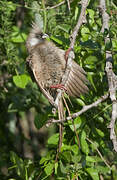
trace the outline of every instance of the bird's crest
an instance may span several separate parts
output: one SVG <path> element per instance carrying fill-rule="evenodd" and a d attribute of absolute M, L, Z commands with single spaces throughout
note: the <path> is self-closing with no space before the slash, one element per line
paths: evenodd
<path fill-rule="evenodd" d="M 31 25 L 32 25 L 31 33 L 36 34 L 37 33 L 41 33 L 42 32 L 42 28 L 41 30 L 38 25 L 34 22 L 33 21 Z"/>

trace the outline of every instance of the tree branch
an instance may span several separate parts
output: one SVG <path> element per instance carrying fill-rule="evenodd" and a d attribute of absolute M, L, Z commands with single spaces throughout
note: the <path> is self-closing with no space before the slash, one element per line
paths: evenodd
<path fill-rule="evenodd" d="M 117 77 L 114 73 L 112 69 L 112 64 L 113 60 L 112 58 L 112 54 L 110 50 L 106 50 L 106 65 L 105 69 L 107 74 L 108 83 L 109 87 L 110 98 L 112 102 L 112 113 L 111 120 L 110 124 L 108 128 L 110 128 L 110 139 L 112 140 L 114 148 L 114 149 L 117 153 L 117 139 L 114 129 L 115 122 L 117 118 L 117 104 L 116 95 L 117 81 Z M 109 16 L 106 11 L 106 7 L 105 0 L 100 0 L 100 8 L 102 15 L 102 22 L 103 22 L 101 31 L 103 34 L 104 30 L 108 30 L 109 31 Z M 108 42 L 108 44 L 111 43 L 110 37 L 109 36 L 109 32 L 106 37 L 105 38 L 105 46 Z"/>
<path fill-rule="evenodd" d="M 106 94 L 93 103 L 92 104 L 83 106 L 83 107 L 80 111 L 75 113 L 70 116 L 66 117 L 66 119 L 57 120 L 53 119 L 47 121 L 47 125 L 50 125 L 52 123 L 60 123 L 70 120 L 79 116 L 85 112 L 93 107 L 97 107 L 99 103 L 100 103 L 107 99 L 109 95 L 109 93 Z"/>
<path fill-rule="evenodd" d="M 75 57 L 75 55 L 73 51 L 74 46 L 78 32 L 80 27 L 84 21 L 84 17 L 85 17 L 85 21 L 86 23 L 86 18 L 85 14 L 86 8 L 88 4 L 88 0 L 82 0 L 81 3 L 82 8 L 81 9 L 81 13 L 77 23 L 73 31 L 73 32 L 70 37 L 70 42 L 71 40 L 70 47 L 70 51 L 68 55 L 67 65 L 66 66 L 66 70 L 62 78 L 62 84 L 65 84 L 66 81 L 70 71 L 71 67 L 72 61 Z M 61 96 L 63 90 L 59 90 L 55 101 L 55 104 L 58 106 L 59 97 Z"/>
<path fill-rule="evenodd" d="M 88 0 L 82 0 L 81 3 L 81 12 L 77 23 L 74 29 L 72 35 L 71 33 L 70 39 L 71 43 L 70 44 L 70 48 L 73 49 L 74 47 L 74 46 L 78 32 L 82 24 L 87 22 L 86 19 L 86 14 L 85 14 L 87 6 L 88 6 Z"/>

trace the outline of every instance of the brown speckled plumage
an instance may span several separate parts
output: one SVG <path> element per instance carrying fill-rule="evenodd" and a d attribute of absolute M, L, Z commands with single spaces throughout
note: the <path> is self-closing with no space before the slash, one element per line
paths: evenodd
<path fill-rule="evenodd" d="M 41 89 L 44 95 L 48 98 L 55 98 L 57 89 L 50 88 L 51 86 L 59 84 L 62 84 L 62 78 L 65 72 L 66 68 L 65 51 L 57 47 L 54 43 L 47 40 L 43 38 L 43 34 L 40 30 L 37 25 L 33 24 L 33 26 L 27 40 L 26 45 L 29 55 L 27 59 L 27 60 L 29 67 L 32 71 L 37 83 Z M 85 71 L 74 61 L 72 61 L 72 65 L 68 76 L 66 81 L 64 85 L 66 90 L 67 94 L 71 96 L 78 96 L 83 93 L 85 93 L 88 91 L 88 87 L 86 85 L 87 80 L 85 76 Z"/>

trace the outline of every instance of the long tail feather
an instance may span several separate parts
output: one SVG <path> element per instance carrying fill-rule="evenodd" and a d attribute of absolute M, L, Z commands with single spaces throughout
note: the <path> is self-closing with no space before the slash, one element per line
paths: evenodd
<path fill-rule="evenodd" d="M 59 120 L 65 119 L 65 114 L 64 107 L 63 103 L 62 96 L 61 96 L 58 103 L 58 110 Z M 60 124 L 59 127 L 59 153 L 61 150 L 62 142 L 63 134 L 63 130 L 64 128 L 62 124 Z"/>

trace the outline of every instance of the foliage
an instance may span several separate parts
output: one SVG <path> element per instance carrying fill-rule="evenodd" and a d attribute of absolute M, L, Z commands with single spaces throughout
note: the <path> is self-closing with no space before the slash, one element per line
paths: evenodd
<path fill-rule="evenodd" d="M 31 22 L 35 19 L 37 19 L 45 31 L 50 35 L 50 39 L 59 47 L 66 50 L 69 46 L 70 43 L 69 36 L 77 22 L 81 10 L 80 1 L 76 0 L 72 1 L 71 6 L 71 11 L 68 10 L 67 1 L 58 7 L 46 10 L 46 7 L 51 7 L 61 2 L 61 0 L 54 1 L 50 0 L 34 1 L 26 0 L 21 2 L 16 0 L 10 1 L 5 0 L 0 2 L 0 44 L 0 103 L 0 152 L 1 156 L 0 161 L 0 179 L 7 180 L 15 179 L 22 180 L 48 179 L 65 180 L 63 179 L 73 180 L 77 179 L 84 180 L 90 179 L 97 180 L 101 179 L 116 180 L 117 178 L 117 158 L 116 154 L 113 150 L 112 143 L 109 136 L 109 131 L 107 128 L 109 124 L 111 116 L 111 104 L 110 100 L 105 101 L 97 107 L 90 110 L 78 117 L 74 119 L 74 124 L 79 138 L 80 146 L 78 144 L 77 138 L 75 133 L 73 123 L 70 121 L 64 123 L 64 134 L 61 152 L 59 154 L 58 161 L 56 161 L 56 157 L 59 137 L 58 131 L 58 127 L 54 125 L 46 129 L 42 127 L 49 118 L 53 117 L 52 108 L 45 97 L 40 92 L 35 82 L 32 81 L 28 74 L 25 63 L 25 60 L 27 56 L 25 45 L 26 38 L 28 34 Z M 79 98 L 71 98 L 73 106 L 69 105 L 71 113 L 78 112 L 84 104 L 89 104 L 97 100 L 101 95 L 105 94 L 108 90 L 106 75 L 104 70 L 105 66 L 105 49 L 108 48 L 112 50 L 114 62 L 114 70 L 116 73 L 117 65 L 117 52 L 117 4 L 115 0 L 111 2 L 107 0 L 107 11 L 110 16 L 110 28 L 111 44 L 105 47 L 104 42 L 105 30 L 104 34 L 100 33 L 102 25 L 101 16 L 98 8 L 98 1 L 91 0 L 86 11 L 87 19 L 87 23 L 82 25 L 76 41 L 75 48 L 76 61 L 86 70 L 88 78 L 90 82 L 89 88 L 90 90 L 88 94 Z M 25 4 L 25 8 L 22 8 L 22 4 Z M 34 124 L 38 130 L 38 131 L 34 128 Z M 42 23 L 42 19 L 44 19 L 44 23 Z M 117 133 L 117 129 L 115 126 L 115 130 Z M 55 116 L 57 120 L 57 113 Z M 21 27 L 19 24 L 21 21 Z"/>

